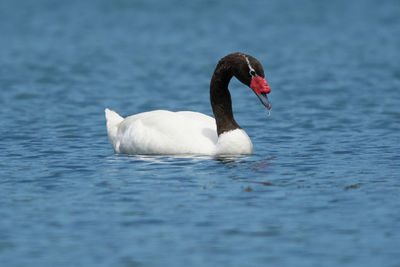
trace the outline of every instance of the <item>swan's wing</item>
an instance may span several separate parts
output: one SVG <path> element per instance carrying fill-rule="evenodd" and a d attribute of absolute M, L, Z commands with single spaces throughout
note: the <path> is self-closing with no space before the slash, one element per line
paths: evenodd
<path fill-rule="evenodd" d="M 185 112 L 173 112 L 161 110 L 143 113 L 128 117 L 118 126 L 118 134 L 120 142 L 119 152 L 133 154 L 212 154 L 215 148 L 218 138 L 216 131 L 215 119 L 201 113 L 184 111 Z"/>

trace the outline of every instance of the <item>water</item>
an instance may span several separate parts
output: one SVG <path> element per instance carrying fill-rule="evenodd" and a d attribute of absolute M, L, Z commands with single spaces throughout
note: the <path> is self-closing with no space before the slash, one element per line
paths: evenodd
<path fill-rule="evenodd" d="M 398 1 L 217 1 L 20 1 L 2 0 L 0 4 L 0 122 L 0 261 L 3 266 L 333 266 L 400 266 L 399 250 L 400 242 L 400 107 L 400 37 L 400 6 Z M 192 110 L 211 115 L 208 92 L 209 81 L 218 59 L 234 51 L 249 53 L 262 61 L 272 91 L 270 97 L 272 108 L 270 117 L 249 89 L 234 80 L 230 86 L 236 119 L 252 139 L 255 150 L 252 156 L 233 158 L 142 156 L 114 155 L 106 137 L 104 107 L 110 107 L 124 116 L 153 109 Z"/>

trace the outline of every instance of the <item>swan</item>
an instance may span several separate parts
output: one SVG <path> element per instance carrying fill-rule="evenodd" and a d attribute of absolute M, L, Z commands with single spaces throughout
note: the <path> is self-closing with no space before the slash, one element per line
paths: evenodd
<path fill-rule="evenodd" d="M 253 153 L 253 145 L 249 137 L 234 119 L 230 93 L 227 87 L 233 75 L 241 82 L 251 88 L 267 109 L 272 109 L 267 96 L 271 90 L 265 78 L 263 67 L 257 59 L 244 53 L 233 53 L 224 57 L 218 62 L 210 82 L 210 101 L 215 119 L 207 115 L 198 112 L 188 111 L 173 112 L 164 110 L 156 110 L 137 114 L 123 118 L 115 112 L 106 108 L 105 113 L 108 137 L 115 153 L 126 154 L 167 155 L 187 154 L 210 155 L 241 155 Z"/>

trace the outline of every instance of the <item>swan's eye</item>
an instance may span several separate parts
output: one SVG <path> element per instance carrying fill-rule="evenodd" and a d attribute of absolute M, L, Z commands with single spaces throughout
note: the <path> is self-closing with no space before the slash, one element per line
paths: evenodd
<path fill-rule="evenodd" d="M 250 70 L 250 72 L 249 72 L 251 76 L 255 76 L 256 74 L 254 70 Z"/>

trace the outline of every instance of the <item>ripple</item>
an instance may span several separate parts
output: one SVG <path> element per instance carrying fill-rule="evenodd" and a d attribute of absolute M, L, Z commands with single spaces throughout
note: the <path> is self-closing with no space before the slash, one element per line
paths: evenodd
<path fill-rule="evenodd" d="M 134 265 L 163 266 L 266 266 L 321 265 L 338 266 L 348 263 L 355 266 L 394 266 L 398 261 L 398 228 L 400 156 L 399 123 L 398 16 L 395 1 L 345 2 L 333 1 L 322 4 L 286 3 L 279 1 L 230 2 L 226 1 L 188 1 L 184 6 L 174 1 L 100 1 L 94 5 L 89 1 L 59 1 L 56 5 L 44 0 L 33 3 L 4 0 L 0 9 L 2 38 L 8 42 L 0 42 L 0 86 L 1 90 L 0 169 L 0 213 L 1 217 L 0 248 L 3 265 L 8 266 Z M 192 110 L 212 114 L 209 102 L 209 80 L 218 58 L 237 50 L 246 51 L 261 60 L 271 89 L 272 114 L 267 118 L 265 110 L 248 88 L 233 78 L 230 87 L 235 119 L 253 140 L 254 155 L 238 157 L 166 156 L 141 156 L 115 155 L 108 142 L 104 118 L 104 108 L 109 107 L 128 115 L 153 109 Z"/>

